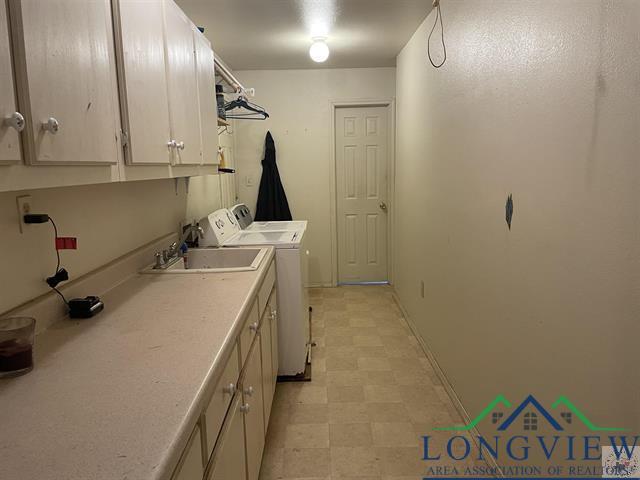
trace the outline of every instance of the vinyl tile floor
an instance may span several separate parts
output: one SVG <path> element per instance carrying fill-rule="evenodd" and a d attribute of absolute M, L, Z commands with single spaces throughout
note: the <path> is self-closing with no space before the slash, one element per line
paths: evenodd
<path fill-rule="evenodd" d="M 310 290 L 310 303 L 313 307 L 312 324 L 313 339 L 318 345 L 312 349 L 312 381 L 304 383 L 278 383 L 267 435 L 260 480 L 357 480 L 416 480 L 428 475 L 426 462 L 422 460 L 422 435 L 438 435 L 434 427 L 462 423 L 442 385 L 393 299 L 391 286 L 349 286 L 334 288 L 319 288 Z M 473 465 L 456 461 L 457 467 Z"/>

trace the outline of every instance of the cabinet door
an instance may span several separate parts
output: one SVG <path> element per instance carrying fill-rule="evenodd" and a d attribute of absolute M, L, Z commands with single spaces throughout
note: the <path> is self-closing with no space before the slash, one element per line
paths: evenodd
<path fill-rule="evenodd" d="M 194 37 L 196 56 L 199 108 L 201 132 L 202 156 L 203 163 L 207 165 L 218 164 L 218 142 L 217 119 L 217 108 L 215 86 L 215 76 L 214 55 L 209 42 L 196 28 L 194 32 Z"/>
<path fill-rule="evenodd" d="M 21 157 L 19 141 L 20 115 L 17 109 L 15 97 L 13 71 L 10 48 L 8 24 L 7 11 L 5 0 L 0 0 L 0 163 L 12 163 L 19 162 Z M 12 127 L 5 119 L 15 115 L 15 122 Z"/>
<path fill-rule="evenodd" d="M 166 63 L 165 59 L 163 9 L 163 3 L 135 0 L 119 0 L 117 14 L 119 26 L 119 57 L 121 89 L 121 102 L 123 114 L 123 129 L 128 133 L 128 144 L 126 158 L 127 164 L 169 164 L 172 153 L 169 143 L 171 139 Z"/>
<path fill-rule="evenodd" d="M 268 308 L 272 313 L 270 317 L 271 321 L 272 349 L 272 366 L 274 379 L 273 388 L 275 393 L 279 364 L 278 337 L 278 317 L 277 294 L 276 288 L 274 288 L 271 295 Z"/>
<path fill-rule="evenodd" d="M 268 307 L 263 314 L 261 330 L 260 331 L 262 366 L 262 378 L 264 409 L 264 419 L 265 433 L 268 427 L 273 396 L 273 381 L 272 356 L 272 342 L 271 319 L 271 313 Z"/>
<path fill-rule="evenodd" d="M 172 137 L 177 146 L 173 149 L 173 163 L 177 165 L 202 164 L 200 133 L 200 120 L 194 39 L 191 21 L 172 0 L 165 0 L 165 13 L 166 47 L 168 67 L 168 89 Z"/>
<path fill-rule="evenodd" d="M 201 443 L 201 432 L 199 426 L 196 427 L 192 435 L 186 448 L 178 468 L 174 474 L 173 480 L 202 480 L 204 472 Z"/>
<path fill-rule="evenodd" d="M 243 415 L 240 410 L 241 400 L 241 395 L 236 395 L 235 399 L 231 406 L 223 427 L 221 438 L 213 454 L 213 459 L 212 468 L 206 479 L 210 480 L 246 480 L 246 459 L 244 429 Z"/>
<path fill-rule="evenodd" d="M 247 410 L 244 417 L 246 450 L 247 460 L 247 480 L 258 480 L 261 464 L 265 440 L 265 435 L 263 407 L 263 397 L 261 371 L 261 360 L 260 335 L 259 332 L 248 357 L 245 368 L 245 376 L 243 382 L 243 393 L 244 405 Z"/>
<path fill-rule="evenodd" d="M 16 81 L 19 104 L 26 118 L 24 154 L 28 163 L 40 165 L 116 164 L 119 156 L 118 135 L 119 126 L 111 9 L 109 0 L 78 1 L 74 0 L 9 0 L 16 71 Z"/>

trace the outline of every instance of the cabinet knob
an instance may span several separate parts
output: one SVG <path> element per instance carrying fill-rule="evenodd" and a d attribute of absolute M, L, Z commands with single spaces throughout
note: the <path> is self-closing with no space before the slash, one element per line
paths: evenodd
<path fill-rule="evenodd" d="M 171 140 L 167 143 L 167 147 L 170 148 L 176 148 L 177 144 L 178 143 L 174 140 Z"/>
<path fill-rule="evenodd" d="M 185 143 L 181 141 L 176 144 L 176 148 L 180 150 L 184 150 L 185 146 Z"/>
<path fill-rule="evenodd" d="M 50 117 L 47 121 L 43 122 L 42 121 L 42 126 L 43 130 L 47 131 L 53 135 L 57 134 L 60 128 L 60 124 L 57 119 L 53 118 L 55 117 Z"/>
<path fill-rule="evenodd" d="M 244 391 L 243 391 L 245 395 L 249 396 L 253 396 L 254 390 L 255 389 L 251 386 L 250 386 L 246 388 L 245 387 Z"/>
<path fill-rule="evenodd" d="M 22 132 L 25 127 L 25 120 L 22 114 L 18 112 L 14 112 L 8 116 L 4 119 L 4 123 L 9 126 L 13 128 L 18 132 Z"/>
<path fill-rule="evenodd" d="M 274 310 L 271 312 L 271 316 L 272 320 L 278 319 L 277 318 L 277 310 Z"/>
<path fill-rule="evenodd" d="M 240 406 L 240 410 L 241 412 L 246 414 L 247 413 L 250 411 L 250 404 L 246 403 Z"/>
<path fill-rule="evenodd" d="M 226 393 L 228 393 L 230 395 L 234 395 L 236 391 L 236 387 L 235 384 L 231 383 L 230 384 L 223 388 L 223 392 Z"/>
<path fill-rule="evenodd" d="M 253 332 L 257 332 L 258 328 L 258 322 L 255 322 L 250 325 L 249 324 L 249 329 Z"/>

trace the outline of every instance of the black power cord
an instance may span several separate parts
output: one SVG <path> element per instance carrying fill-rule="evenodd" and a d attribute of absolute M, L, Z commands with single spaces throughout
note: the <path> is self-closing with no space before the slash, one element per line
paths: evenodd
<path fill-rule="evenodd" d="M 69 303 L 63 294 L 56 287 L 60 282 L 68 280 L 69 278 L 68 272 L 63 268 L 60 268 L 60 253 L 58 248 L 56 247 L 57 264 L 54 275 L 46 279 L 47 284 L 60 296 L 66 305 L 69 305 Z M 53 219 L 49 217 L 48 220 L 52 224 L 54 231 L 54 238 L 57 239 L 58 237 L 58 232 L 57 227 Z"/>
<path fill-rule="evenodd" d="M 57 263 L 54 275 L 46 278 L 45 280 L 49 287 L 59 295 L 67 306 L 69 303 L 63 294 L 56 288 L 58 284 L 69 279 L 69 274 L 65 269 L 60 267 L 61 260 L 60 259 L 60 253 L 56 245 L 56 251 Z M 46 214 L 27 214 L 22 218 L 26 224 L 40 224 L 48 222 L 52 224 L 54 231 L 54 240 L 57 241 L 58 235 L 57 227 L 53 219 Z"/>

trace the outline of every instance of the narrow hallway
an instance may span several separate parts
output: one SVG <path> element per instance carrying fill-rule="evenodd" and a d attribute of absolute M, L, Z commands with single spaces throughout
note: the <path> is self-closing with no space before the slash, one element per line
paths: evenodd
<path fill-rule="evenodd" d="M 393 299 L 390 287 L 384 286 L 350 287 L 312 289 L 310 299 L 313 310 L 312 329 L 317 346 L 313 350 L 313 380 L 309 383 L 279 383 L 277 387 L 260 476 L 261 480 L 310 478 L 319 479 L 416 480 L 426 474 L 426 465 L 422 460 L 421 435 L 434 435 L 433 428 L 461 421 L 443 387 Z"/>

